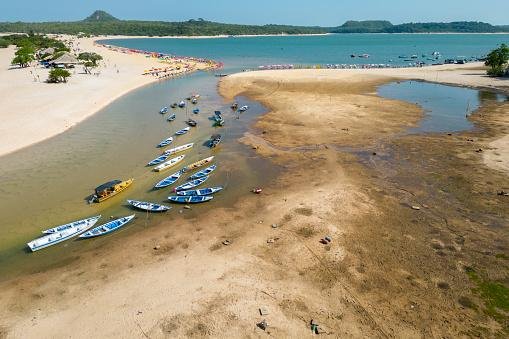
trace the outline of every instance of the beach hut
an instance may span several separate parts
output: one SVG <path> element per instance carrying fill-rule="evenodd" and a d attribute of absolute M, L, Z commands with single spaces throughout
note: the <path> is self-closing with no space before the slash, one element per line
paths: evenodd
<path fill-rule="evenodd" d="M 47 55 L 53 55 L 55 53 L 55 49 L 51 47 L 43 49 L 42 49 L 37 52 L 37 53 L 39 56 L 40 57 Z"/>
<path fill-rule="evenodd" d="M 82 63 L 77 59 L 77 57 L 67 52 L 61 56 L 51 62 L 51 64 L 58 67 L 62 67 L 62 66 L 67 68 L 74 67 L 74 65 Z"/>

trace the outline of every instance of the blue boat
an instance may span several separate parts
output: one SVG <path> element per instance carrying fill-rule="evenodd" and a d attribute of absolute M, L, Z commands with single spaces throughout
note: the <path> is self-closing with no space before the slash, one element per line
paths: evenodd
<path fill-rule="evenodd" d="M 159 148 L 165 147 L 169 145 L 173 142 L 173 137 L 170 137 L 166 139 L 159 143 L 157 146 Z"/>
<path fill-rule="evenodd" d="M 172 208 L 164 205 L 153 203 L 141 201 L 131 200 L 127 200 L 128 203 L 132 206 L 141 210 L 152 212 L 165 212 L 167 211 Z"/>
<path fill-rule="evenodd" d="M 164 154 L 151 161 L 146 165 L 150 166 L 153 166 L 164 162 L 170 156 Z"/>
<path fill-rule="evenodd" d="M 221 111 L 215 110 L 217 111 L 214 111 L 215 116 L 221 116 L 222 112 L 221 114 Z"/>
<path fill-rule="evenodd" d="M 177 195 L 182 196 L 206 196 L 214 194 L 222 190 L 223 189 L 222 185 L 217 187 L 207 188 L 195 190 L 179 191 L 176 192 Z"/>
<path fill-rule="evenodd" d="M 197 108 L 193 110 L 194 115 L 195 114 L 198 114 L 200 111 L 201 110 Z"/>
<path fill-rule="evenodd" d="M 172 196 L 168 197 L 168 199 L 173 202 L 178 203 L 201 203 L 209 201 L 213 199 L 213 197 L 211 196 Z"/>
<path fill-rule="evenodd" d="M 185 127 L 187 128 L 184 128 L 180 130 L 175 133 L 177 135 L 183 135 L 187 133 L 190 129 L 190 127 Z"/>
<path fill-rule="evenodd" d="M 109 222 L 94 228 L 91 230 L 84 233 L 80 235 L 80 238 L 90 238 L 104 235 L 112 232 L 120 228 L 125 225 L 133 219 L 135 216 L 134 214 L 129 216 L 120 218 Z"/>
<path fill-rule="evenodd" d="M 164 106 L 166 107 L 161 108 L 160 112 L 158 113 L 163 114 L 164 114 L 168 112 L 168 107 Z"/>
<path fill-rule="evenodd" d="M 210 177 L 206 176 L 201 178 L 187 182 L 175 188 L 175 191 L 188 190 L 198 186 L 204 183 Z"/>
<path fill-rule="evenodd" d="M 214 171 L 217 167 L 217 165 L 215 164 L 202 170 L 196 173 L 189 177 L 190 180 L 193 180 L 201 178 L 207 176 Z"/>
<path fill-rule="evenodd" d="M 176 114 L 174 113 L 170 115 L 167 119 L 167 121 L 171 121 L 170 122 L 175 120 L 176 118 Z"/>
<path fill-rule="evenodd" d="M 183 174 L 181 173 L 183 172 L 179 171 L 166 178 L 157 183 L 154 187 L 157 188 L 163 188 L 171 185 L 177 181 L 180 177 Z"/>

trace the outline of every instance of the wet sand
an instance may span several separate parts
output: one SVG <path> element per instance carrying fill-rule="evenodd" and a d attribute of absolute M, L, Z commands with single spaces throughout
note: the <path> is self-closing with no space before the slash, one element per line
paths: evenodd
<path fill-rule="evenodd" d="M 502 334 L 508 319 L 493 316 L 471 277 L 474 271 L 483 281 L 503 283 L 507 276 L 507 198 L 495 194 L 507 181 L 506 173 L 484 165 L 482 147 L 508 134 L 507 104 L 484 107 L 470 118 L 478 129 L 462 133 L 427 135 L 401 135 L 403 130 L 418 123 L 424 113 L 415 105 L 377 97 L 375 87 L 405 76 L 403 71 L 307 71 L 245 73 L 225 78 L 219 89 L 228 101 L 240 93 L 263 103 L 270 109 L 241 140 L 284 170 L 277 179 L 265 183 L 262 195 L 246 194 L 233 209 L 215 209 L 195 218 L 177 217 L 120 242 L 112 236 L 107 247 L 81 255 L 66 266 L 0 284 L 0 332 L 9 337 L 88 337 L 100 334 L 104 337 L 259 337 L 265 334 L 254 324 L 266 318 L 269 332 L 274 337 L 311 337 L 310 320 L 318 322 L 329 337 L 450 337 L 473 336 L 490 337 Z M 328 234 L 333 241 L 325 246 L 318 241 Z M 260 315 L 258 308 L 266 307 L 270 314 Z M 442 80 L 450 73 L 442 71 Z M 455 70 L 449 80 L 458 76 Z"/>

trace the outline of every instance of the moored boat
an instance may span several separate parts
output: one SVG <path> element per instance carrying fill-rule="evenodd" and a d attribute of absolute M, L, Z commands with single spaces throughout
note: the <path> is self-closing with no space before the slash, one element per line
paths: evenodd
<path fill-rule="evenodd" d="M 89 218 L 87 222 L 78 224 L 78 225 L 48 234 L 27 243 L 27 245 L 30 249 L 33 252 L 59 243 L 72 238 L 86 231 L 96 224 L 95 223 L 100 219 L 95 217 L 93 218 Z"/>
<path fill-rule="evenodd" d="M 159 156 L 148 163 L 147 166 L 152 166 L 157 165 L 165 161 L 166 161 L 170 154 L 164 154 L 160 156 Z"/>
<path fill-rule="evenodd" d="M 172 208 L 170 207 L 159 204 L 148 202 L 132 200 L 127 200 L 128 203 L 132 206 L 141 210 L 152 212 L 163 212 L 167 211 Z"/>
<path fill-rule="evenodd" d="M 217 167 L 217 165 L 215 164 L 202 170 L 196 173 L 189 177 L 190 180 L 198 179 L 202 177 L 206 176 L 213 172 Z"/>
<path fill-rule="evenodd" d="M 168 112 L 168 107 L 164 106 L 166 107 L 161 108 L 159 113 L 162 114 L 164 114 Z"/>
<path fill-rule="evenodd" d="M 176 118 L 176 114 L 174 113 L 170 115 L 167 119 L 167 121 L 174 121 Z"/>
<path fill-rule="evenodd" d="M 245 105 L 239 108 L 240 113 L 241 112 L 244 112 L 248 110 L 249 108 L 249 106 Z"/>
<path fill-rule="evenodd" d="M 185 101 L 181 101 L 178 105 L 178 107 L 183 108 L 187 105 L 186 104 Z"/>
<path fill-rule="evenodd" d="M 214 134 L 216 135 L 212 135 L 210 141 L 209 139 L 209 144 L 208 144 L 210 148 L 214 148 L 217 147 L 220 142 L 221 142 L 222 138 L 221 134 Z"/>
<path fill-rule="evenodd" d="M 197 98 L 192 98 L 191 101 L 192 104 L 197 104 L 198 101 Z"/>
<path fill-rule="evenodd" d="M 42 233 L 47 234 L 52 234 L 63 231 L 70 228 L 79 226 L 80 225 L 92 223 L 92 227 L 101 217 L 101 215 L 100 215 L 93 217 L 76 221 L 66 224 L 58 226 L 42 231 Z"/>
<path fill-rule="evenodd" d="M 190 129 L 190 127 L 185 127 L 187 128 L 184 128 L 180 130 L 175 133 L 177 135 L 183 135 L 187 133 Z"/>
<path fill-rule="evenodd" d="M 239 103 L 235 102 L 230 106 L 232 110 L 237 110 L 238 106 L 238 104 Z"/>
<path fill-rule="evenodd" d="M 194 145 L 194 143 L 187 143 L 189 144 L 182 145 L 165 151 L 164 154 L 165 155 L 171 155 L 175 154 L 191 149 Z"/>
<path fill-rule="evenodd" d="M 213 197 L 211 196 L 172 196 L 168 197 L 168 199 L 173 202 L 178 203 L 201 203 L 209 201 L 213 199 Z"/>
<path fill-rule="evenodd" d="M 218 192 L 222 190 L 224 188 L 221 186 L 217 186 L 219 187 L 214 187 L 201 189 L 193 190 L 177 191 L 176 194 L 180 196 L 206 196 L 211 195 Z"/>
<path fill-rule="evenodd" d="M 102 202 L 116 195 L 129 187 L 133 183 L 134 179 L 131 178 L 125 181 L 118 180 L 114 180 L 103 184 L 99 186 L 95 189 L 94 201 L 98 203 Z"/>
<path fill-rule="evenodd" d="M 186 122 L 189 126 L 194 127 L 198 126 L 197 125 L 197 122 L 196 121 L 192 119 L 188 119 Z"/>
<path fill-rule="evenodd" d="M 129 222 L 136 216 L 134 214 L 129 216 L 120 218 L 109 222 L 94 228 L 80 235 L 80 238 L 90 238 L 104 235 L 112 232 L 127 224 Z"/>
<path fill-rule="evenodd" d="M 189 181 L 181 185 L 176 187 L 174 190 L 176 191 L 189 190 L 202 184 L 206 181 L 207 181 L 209 177 L 207 176 L 200 178 L 195 180 Z"/>
<path fill-rule="evenodd" d="M 163 188 L 171 185 L 174 183 L 181 177 L 182 173 L 181 171 L 177 171 L 177 172 L 169 176 L 157 183 L 154 187 L 157 188 Z"/>
<path fill-rule="evenodd" d="M 194 114 L 198 114 L 200 111 L 200 109 L 198 108 L 194 109 L 193 112 Z"/>
<path fill-rule="evenodd" d="M 173 109 L 178 107 L 178 104 L 177 103 L 173 103 L 169 106 L 172 108 L 173 108 Z"/>
<path fill-rule="evenodd" d="M 207 158 L 206 158 L 191 164 L 187 166 L 182 169 L 183 172 L 187 172 L 203 166 L 211 162 L 214 158 L 214 156 L 212 156 Z"/>
<path fill-rule="evenodd" d="M 174 166 L 179 163 L 184 159 L 185 155 L 180 155 L 180 156 L 173 158 L 170 160 L 154 168 L 154 171 L 159 172 L 166 170 Z"/>
<path fill-rule="evenodd" d="M 170 137 L 164 140 L 156 146 L 159 148 L 165 147 L 171 144 L 173 141 L 174 140 L 173 137 Z"/>

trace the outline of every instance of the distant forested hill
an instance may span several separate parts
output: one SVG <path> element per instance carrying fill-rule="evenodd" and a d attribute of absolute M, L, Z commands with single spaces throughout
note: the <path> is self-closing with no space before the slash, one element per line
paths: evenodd
<path fill-rule="evenodd" d="M 0 23 L 0 32 L 75 34 L 82 33 L 92 35 L 108 35 L 179 36 L 186 35 L 190 36 L 237 35 L 293 34 L 347 33 L 406 33 L 445 32 L 478 33 L 509 32 L 509 26 L 494 26 L 487 23 L 475 22 L 429 23 L 411 23 L 394 25 L 387 21 L 348 21 L 340 27 L 313 27 L 282 25 L 253 25 L 227 24 L 208 21 L 201 19 L 177 22 L 121 20 L 103 11 L 97 11 L 81 21 L 67 22 L 36 22 L 32 23 L 16 22 L 6 22 Z"/>

